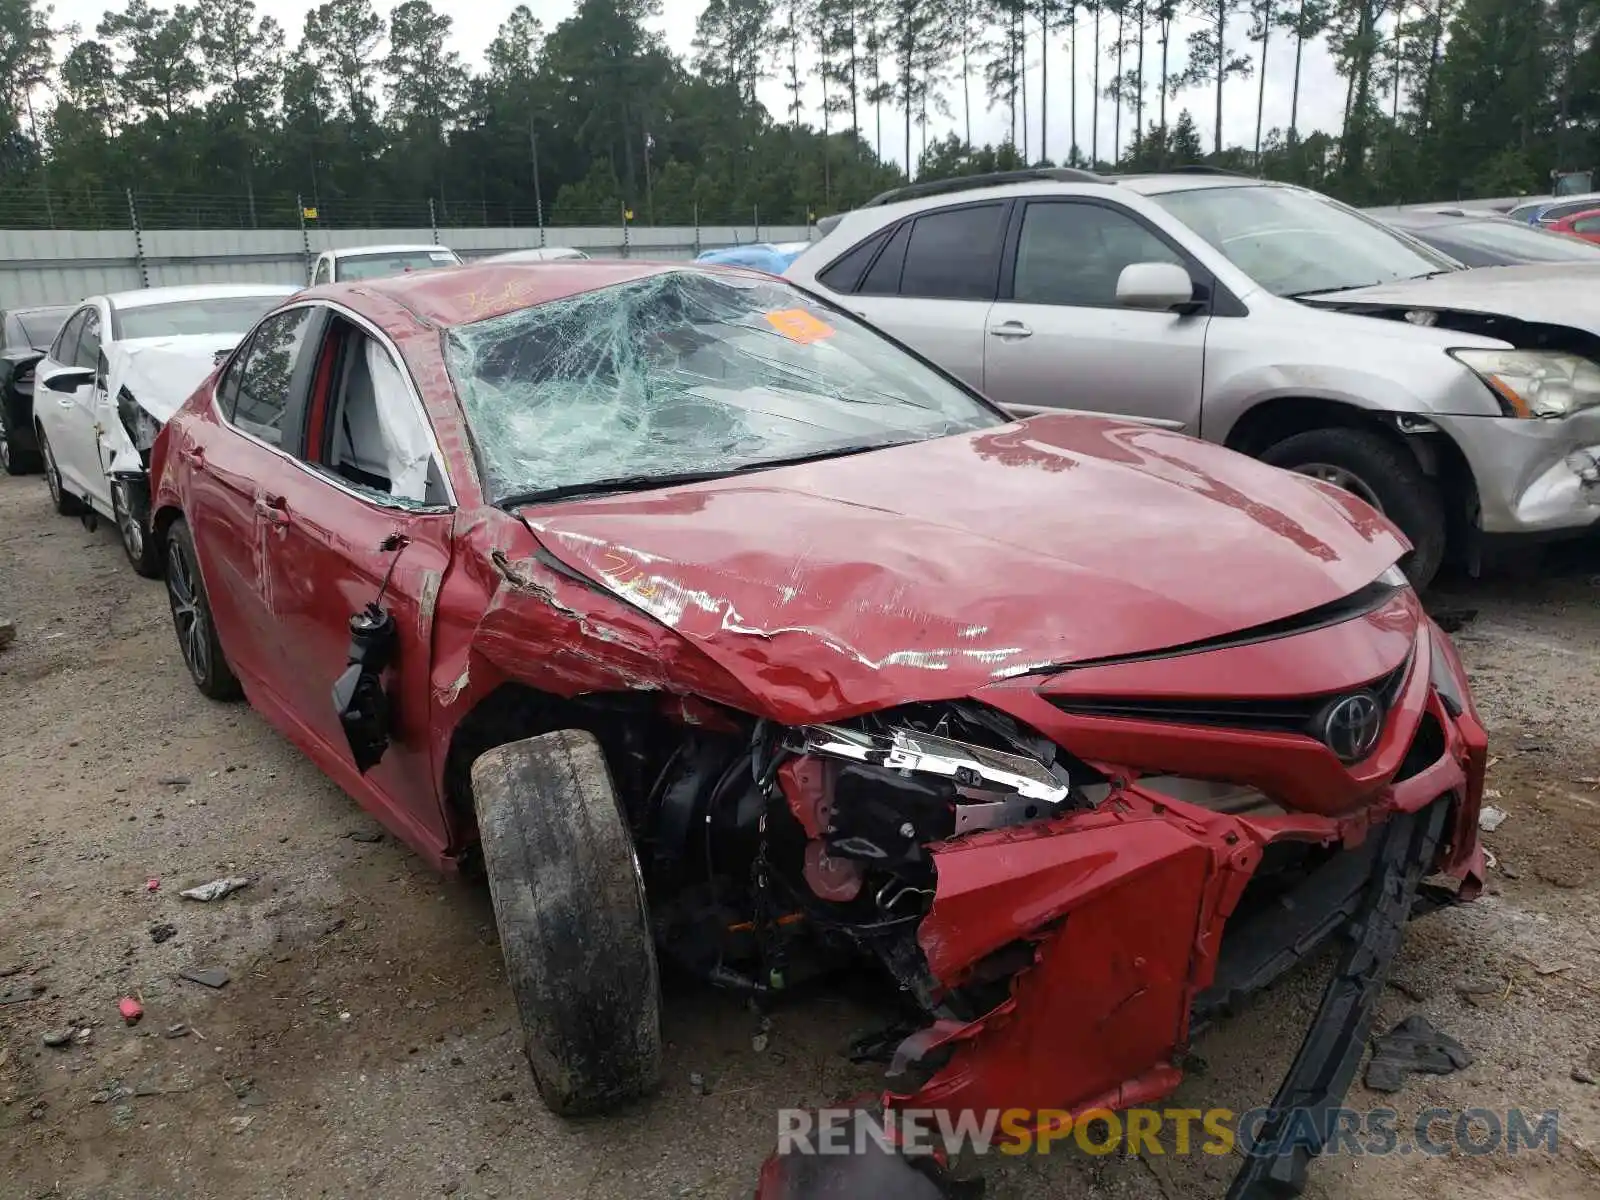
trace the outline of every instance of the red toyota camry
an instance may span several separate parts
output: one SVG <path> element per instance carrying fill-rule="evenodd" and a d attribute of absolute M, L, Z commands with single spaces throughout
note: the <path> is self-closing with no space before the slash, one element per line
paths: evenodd
<path fill-rule="evenodd" d="M 888 1051 L 888 1106 L 1072 1112 L 1150 1102 L 1175 1088 L 1188 1038 L 1328 936 L 1345 935 L 1345 958 L 1276 1099 L 1277 1111 L 1339 1105 L 1406 919 L 1476 894 L 1485 741 L 1458 658 L 1395 566 L 1408 547 L 1392 525 L 1353 496 L 1174 432 L 1064 413 L 1017 422 L 934 366 L 828 303 L 778 280 L 734 269 L 598 261 L 490 265 L 313 289 L 268 315 L 165 428 L 155 448 L 153 518 L 182 654 L 199 689 L 216 700 L 242 695 L 388 828 L 440 867 L 486 874 L 538 1090 L 559 1114 L 598 1113 L 650 1091 L 660 1071 L 658 959 L 759 998 L 853 962 L 873 962 L 924 1014 Z M 1301 1177 L 1305 1140 L 1244 1167 L 1258 1185 Z M 771 1195 L 804 1191 L 778 1158 L 764 1176 Z"/>

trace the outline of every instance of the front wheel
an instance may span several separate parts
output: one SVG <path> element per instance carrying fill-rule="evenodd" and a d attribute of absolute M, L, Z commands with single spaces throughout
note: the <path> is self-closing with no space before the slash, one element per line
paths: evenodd
<path fill-rule="evenodd" d="M 535 1084 L 546 1105 L 559 1116 L 602 1114 L 656 1089 L 662 1068 L 658 969 L 642 880 L 633 843 L 598 742 L 588 732 L 560 731 L 500 746 L 477 758 L 471 772 L 484 869 L 488 879 L 509 982 L 518 1007 Z"/>
<path fill-rule="evenodd" d="M 159 578 L 162 574 L 162 564 L 157 548 L 148 528 L 149 501 L 147 484 L 138 480 L 119 478 L 111 480 L 110 488 L 114 518 L 126 554 L 136 573 L 145 578 Z"/>
<path fill-rule="evenodd" d="M 166 581 L 175 630 L 184 660 L 196 685 L 203 695 L 215 700 L 237 700 L 242 690 L 223 654 L 200 571 L 192 537 L 185 521 L 179 518 L 167 532 Z"/>
<path fill-rule="evenodd" d="M 1402 529 L 1414 548 L 1399 563 L 1416 589 L 1424 589 L 1437 574 L 1447 544 L 1447 524 L 1443 502 L 1437 484 L 1429 478 L 1409 451 L 1376 431 L 1332 426 L 1295 435 L 1268 448 L 1261 458 L 1270 464 L 1329 482 L 1361 498 Z"/>

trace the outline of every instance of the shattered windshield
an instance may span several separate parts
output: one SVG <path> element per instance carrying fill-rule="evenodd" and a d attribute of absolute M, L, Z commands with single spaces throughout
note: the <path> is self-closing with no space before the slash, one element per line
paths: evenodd
<path fill-rule="evenodd" d="M 1382 225 L 1330 199 L 1305 190 L 1278 186 L 1196 188 L 1151 197 L 1213 246 L 1260 285 L 1277 295 L 1295 297 L 1415 278 L 1458 268 L 1456 263 L 1394 233 Z"/>
<path fill-rule="evenodd" d="M 1004 418 L 873 331 L 778 280 L 686 269 L 601 289 L 456 328 L 449 332 L 447 356 L 497 504 L 621 483 L 642 487 L 686 476 L 731 474 L 771 464 L 915 441 L 1002 424 Z"/>

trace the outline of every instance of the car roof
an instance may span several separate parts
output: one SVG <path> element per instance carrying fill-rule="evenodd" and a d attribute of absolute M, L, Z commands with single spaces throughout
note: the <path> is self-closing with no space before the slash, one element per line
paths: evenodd
<path fill-rule="evenodd" d="M 199 285 L 160 287 L 111 293 L 98 297 L 86 297 L 84 303 L 97 299 L 104 299 L 115 309 L 126 310 L 162 304 L 228 298 L 281 295 L 286 297 L 299 290 L 294 286 L 271 284 L 209 284 Z"/>
<path fill-rule="evenodd" d="M 601 288 L 628 283 L 673 271 L 732 274 L 772 281 L 760 272 L 684 262 L 608 259 L 560 259 L 541 262 L 485 260 L 444 271 L 433 271 L 319 286 L 304 293 L 307 297 L 334 300 L 362 312 L 366 294 L 387 298 L 432 325 L 443 327 L 462 325 L 561 300 Z"/>
<path fill-rule="evenodd" d="M 382 244 L 380 245 L 363 245 L 334 248 L 324 252 L 332 255 L 336 258 L 359 255 L 410 253 L 453 252 L 447 246 L 431 244 Z"/>

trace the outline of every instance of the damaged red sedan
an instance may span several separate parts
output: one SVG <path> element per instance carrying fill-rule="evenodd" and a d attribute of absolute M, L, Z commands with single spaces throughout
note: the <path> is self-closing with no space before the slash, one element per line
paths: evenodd
<path fill-rule="evenodd" d="M 714 984 L 763 997 L 851 961 L 876 963 L 922 1014 L 889 1045 L 885 1104 L 927 1109 L 1083 1110 L 1151 1102 L 1173 1090 L 1192 1034 L 1332 936 L 1345 954 L 1273 1110 L 1324 1110 L 1342 1101 L 1406 919 L 1476 893 L 1485 738 L 1457 657 L 1394 565 L 1408 546 L 1388 522 L 1348 493 L 1164 430 L 1061 413 L 1017 422 L 930 364 L 821 299 L 774 279 L 727 268 L 587 262 L 491 265 L 311 290 L 266 317 L 164 430 L 155 448 L 153 522 L 185 663 L 206 696 L 247 699 L 388 828 L 442 868 L 480 867 L 488 880 L 538 1091 L 559 1114 L 602 1112 L 651 1090 L 660 1070 L 658 955 Z M 1295 1190 L 1317 1145 L 1251 1158 L 1236 1189 Z M 800 1195 L 804 1186 L 776 1159 L 763 1179 L 771 1195 Z"/>

